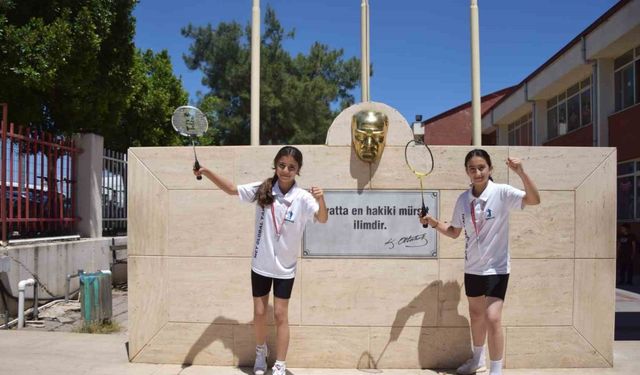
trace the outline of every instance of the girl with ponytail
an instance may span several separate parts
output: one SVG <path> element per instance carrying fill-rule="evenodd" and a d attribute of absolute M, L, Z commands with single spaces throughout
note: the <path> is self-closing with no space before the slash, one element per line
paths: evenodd
<path fill-rule="evenodd" d="M 296 147 L 287 146 L 280 148 L 273 161 L 274 175 L 262 182 L 256 182 L 237 186 L 227 179 L 202 166 L 193 172 L 196 176 L 203 175 L 229 195 L 237 195 L 242 202 L 255 203 L 255 238 L 253 252 L 251 279 L 254 308 L 254 326 L 256 342 L 256 358 L 253 371 L 257 375 L 264 375 L 267 370 L 267 357 L 269 353 L 266 343 L 267 325 L 267 307 L 272 283 L 274 292 L 274 311 L 277 337 L 276 342 L 276 360 L 273 370 L 273 375 L 283 375 L 287 372 L 285 362 L 289 341 L 288 307 L 295 276 L 297 258 L 305 225 L 313 220 L 324 224 L 329 218 L 321 187 L 311 187 L 308 191 L 298 187 L 295 178 L 299 173 L 303 163 L 302 153 Z"/>

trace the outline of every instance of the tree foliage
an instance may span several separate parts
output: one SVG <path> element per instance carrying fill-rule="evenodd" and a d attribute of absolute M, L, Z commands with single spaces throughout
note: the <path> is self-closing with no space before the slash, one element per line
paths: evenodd
<path fill-rule="evenodd" d="M 135 23 L 132 12 L 137 0 L 106 1 L 102 0 L 14 0 L 0 0 L 0 102 L 9 103 L 9 117 L 12 122 L 39 127 L 56 133 L 91 132 L 103 135 L 107 146 L 123 151 L 130 145 L 160 145 L 177 143 L 176 137 L 167 134 L 170 130 L 168 109 L 186 103 L 186 97 L 180 81 L 173 76 L 171 63 L 165 50 L 155 56 L 152 52 L 136 51 L 133 42 Z"/>
<path fill-rule="evenodd" d="M 268 5 L 264 22 L 265 31 L 261 37 L 260 144 L 324 143 L 327 130 L 335 116 L 343 109 L 355 102 L 351 91 L 359 82 L 359 59 L 353 57 L 345 61 L 343 49 L 335 50 L 316 41 L 310 48 L 308 54 L 299 54 L 294 57 L 284 49 L 283 42 L 296 36 L 294 31 L 286 31 L 280 23 L 274 10 Z M 250 50 L 251 27 L 242 28 L 237 22 L 223 23 L 214 28 L 210 25 L 197 27 L 190 24 L 181 30 L 184 36 L 193 40 L 188 55 L 183 56 L 187 66 L 193 70 L 199 69 L 204 74 L 203 83 L 210 90 L 200 98 L 200 105 L 209 116 L 214 128 L 205 142 L 225 144 L 248 144 L 250 140 Z"/>
<path fill-rule="evenodd" d="M 99 132 L 105 125 L 117 123 L 131 91 L 130 82 L 134 51 L 133 41 L 134 23 L 131 13 L 135 0 L 109 2 L 97 0 L 55 1 L 20 0 L 3 2 L 2 14 L 0 18 L 0 82 L 0 98 L 10 104 L 11 116 L 14 121 L 31 123 L 64 132 L 83 131 Z"/>
<path fill-rule="evenodd" d="M 115 149 L 125 150 L 128 146 L 137 146 L 179 145 L 185 143 L 174 130 L 170 124 L 170 118 L 173 111 L 177 106 L 187 104 L 188 98 L 179 78 L 175 77 L 168 52 L 164 50 L 157 54 L 150 50 L 143 52 L 138 50 L 135 56 L 131 77 L 131 83 L 132 91 L 127 109 L 123 112 L 118 131 L 105 135 L 105 140 Z"/>

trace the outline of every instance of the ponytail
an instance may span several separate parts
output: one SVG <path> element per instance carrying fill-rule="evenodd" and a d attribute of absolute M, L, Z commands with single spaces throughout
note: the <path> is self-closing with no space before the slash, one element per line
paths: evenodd
<path fill-rule="evenodd" d="M 272 192 L 273 187 L 278 180 L 277 174 L 274 173 L 274 176 L 265 180 L 259 187 L 254 197 L 253 201 L 256 201 L 258 205 L 259 205 L 263 208 L 273 203 L 274 199 Z"/>

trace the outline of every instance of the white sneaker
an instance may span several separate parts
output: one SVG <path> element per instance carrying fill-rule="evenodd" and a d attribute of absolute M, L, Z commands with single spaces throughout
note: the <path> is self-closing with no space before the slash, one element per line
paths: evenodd
<path fill-rule="evenodd" d="M 267 368 L 268 347 L 265 344 L 264 347 L 256 346 L 256 357 L 254 367 L 254 375 L 265 375 Z"/>
<path fill-rule="evenodd" d="M 286 375 L 286 365 L 277 363 L 273 366 L 272 371 L 272 375 Z"/>
<path fill-rule="evenodd" d="M 477 372 L 484 372 L 486 371 L 486 367 L 484 364 L 484 360 L 481 360 L 479 363 L 475 362 L 473 358 L 471 358 L 462 365 L 461 366 L 457 368 L 456 373 L 462 375 L 468 375 L 473 374 Z"/>

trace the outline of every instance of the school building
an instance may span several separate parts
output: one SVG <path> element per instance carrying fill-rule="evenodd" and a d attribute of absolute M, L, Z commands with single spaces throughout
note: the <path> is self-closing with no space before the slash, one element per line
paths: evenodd
<path fill-rule="evenodd" d="M 600 146 L 617 147 L 617 222 L 628 222 L 636 234 L 640 234 L 640 0 L 621 0 L 613 6 L 543 64 L 516 85 L 482 97 L 482 144 L 487 145 L 557 146 Z M 429 144 L 471 144 L 471 103 L 466 103 L 424 121 L 426 139 Z"/>

